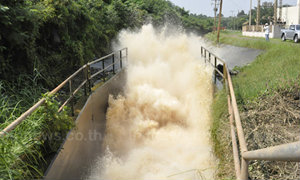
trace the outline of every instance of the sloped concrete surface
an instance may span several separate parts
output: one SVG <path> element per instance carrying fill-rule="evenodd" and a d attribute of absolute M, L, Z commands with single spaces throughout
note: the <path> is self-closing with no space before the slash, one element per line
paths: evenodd
<path fill-rule="evenodd" d="M 207 47 L 208 51 L 209 50 L 217 56 L 225 61 L 230 69 L 232 70 L 235 66 L 240 66 L 238 67 L 244 66 L 250 63 L 255 60 L 255 58 L 263 52 L 262 50 L 246 48 L 242 47 L 238 47 L 229 45 L 226 45 L 222 44 L 218 46 L 216 46 L 209 44 Z"/>

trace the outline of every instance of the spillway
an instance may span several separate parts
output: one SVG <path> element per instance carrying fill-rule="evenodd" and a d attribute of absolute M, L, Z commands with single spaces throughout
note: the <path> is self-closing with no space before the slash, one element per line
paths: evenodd
<path fill-rule="evenodd" d="M 77 120 L 77 127 L 70 134 L 48 171 L 45 179 L 162 179 L 214 179 L 217 161 L 212 152 L 212 144 L 210 139 L 211 113 L 211 104 L 213 99 L 212 68 L 203 63 L 200 53 L 201 41 L 199 37 L 180 32 L 172 33 L 166 29 L 156 30 L 150 25 L 146 25 L 136 32 L 124 31 L 120 33 L 116 47 L 128 47 L 129 55 L 126 69 L 122 71 L 95 91 L 89 98 Z"/>

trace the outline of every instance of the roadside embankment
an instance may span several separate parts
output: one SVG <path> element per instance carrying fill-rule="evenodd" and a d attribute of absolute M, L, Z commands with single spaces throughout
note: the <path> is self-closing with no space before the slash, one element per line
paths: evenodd
<path fill-rule="evenodd" d="M 253 150 L 299 140 L 300 110 L 299 94 L 300 86 L 300 56 L 299 45 L 291 42 L 281 42 L 277 39 L 272 39 L 268 43 L 262 38 L 255 38 L 243 37 L 241 33 L 225 31 L 221 33 L 220 43 L 236 46 L 258 49 L 264 51 L 249 65 L 233 68 L 238 71 L 238 75 L 232 78 L 246 138 L 248 150 Z M 230 139 L 230 129 L 228 119 L 226 94 L 225 90 L 221 90 L 216 95 L 213 106 L 213 112 L 214 124 L 212 130 L 212 135 L 215 147 L 215 154 L 220 158 L 218 177 L 222 179 L 234 179 L 234 169 L 232 161 L 232 151 Z M 250 161 L 249 172 L 252 179 L 299 179 L 299 163 L 277 162 L 255 161 Z M 215 41 L 215 35 L 212 32 L 205 37 L 211 41 Z M 246 57 L 241 56 L 241 61 Z"/>

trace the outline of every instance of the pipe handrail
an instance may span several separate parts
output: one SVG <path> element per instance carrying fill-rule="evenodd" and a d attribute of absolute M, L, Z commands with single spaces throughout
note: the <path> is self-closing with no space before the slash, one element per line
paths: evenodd
<path fill-rule="evenodd" d="M 243 155 L 243 158 L 247 160 L 260 160 L 279 161 L 285 161 L 296 162 L 300 162 L 300 141 L 298 141 L 296 142 L 274 146 L 257 150 L 245 152 Z"/>
<path fill-rule="evenodd" d="M 72 79 L 81 72 L 81 71 L 86 70 L 87 73 L 86 78 L 72 93 L 72 88 L 70 84 L 70 93 L 69 97 L 62 105 L 58 110 L 58 112 L 60 112 L 66 104 L 70 102 L 75 95 L 82 87 L 88 83 L 90 84 L 90 80 L 97 76 L 96 75 L 92 76 L 89 74 L 90 70 L 90 65 L 94 64 L 98 62 L 103 61 L 109 57 L 114 57 L 114 55 L 120 53 L 120 58 L 119 60 L 120 64 L 120 68 L 122 68 L 122 61 L 124 57 L 128 60 L 128 48 L 123 48 L 119 50 L 102 57 L 91 62 L 89 62 L 81 67 L 66 79 L 49 93 L 49 95 L 53 95 L 57 93 L 63 87 L 69 82 L 71 84 Z M 2 130 L 1 130 L 0 134 L 0 138 L 2 137 L 14 129 L 30 115 L 47 100 L 44 98 L 42 98 L 30 108 L 15 120 L 12 122 Z M 108 66 L 105 69 L 103 64 L 103 69 L 100 71 L 103 72 L 110 67 L 113 66 L 113 70 L 114 72 L 114 67 L 117 62 L 114 62 Z M 122 55 L 122 51 L 126 50 L 126 52 L 125 56 Z M 72 105 L 72 110 L 73 108 L 73 103 Z M 90 91 L 90 86 L 89 89 Z M 72 114 L 74 113 L 73 111 Z"/>
<path fill-rule="evenodd" d="M 281 161 L 285 161 L 300 162 L 300 141 L 292 143 L 284 144 L 280 145 L 252 151 L 248 151 L 244 133 L 238 109 L 234 91 L 233 85 L 229 71 L 225 61 L 216 56 L 204 47 L 201 47 L 201 55 L 204 59 L 205 62 L 209 62 L 214 67 L 215 73 L 215 83 L 216 81 L 216 73 L 220 74 L 223 78 L 225 82 L 225 87 L 230 90 L 227 91 L 228 105 L 229 118 L 230 122 L 232 143 L 234 162 L 236 175 L 236 178 L 240 180 L 248 180 L 248 164 L 250 160 L 258 160 Z M 217 60 L 223 63 L 223 73 L 218 70 L 217 65 Z M 239 159 L 237 140 L 234 129 L 236 129 L 237 133 L 240 151 L 240 157 Z M 213 55 L 215 58 L 215 62 L 213 65 L 211 62 L 211 58 Z M 235 123 L 236 126 L 233 125 L 233 118 Z M 207 52 L 208 54 L 208 60 L 207 57 Z"/>

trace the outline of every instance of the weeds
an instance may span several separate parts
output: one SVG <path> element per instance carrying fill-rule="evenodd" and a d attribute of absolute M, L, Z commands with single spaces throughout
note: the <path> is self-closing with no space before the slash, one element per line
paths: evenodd
<path fill-rule="evenodd" d="M 249 150 L 254 150 L 287 143 L 298 141 L 300 140 L 300 131 L 299 127 L 300 123 L 300 112 L 299 89 L 299 84 L 293 84 L 296 86 L 289 88 L 283 88 L 276 91 L 271 95 L 267 92 L 259 98 L 259 101 L 255 101 L 243 106 L 244 111 L 240 114 L 243 121 L 243 125 Z M 251 161 L 250 165 L 251 171 L 251 177 L 255 179 L 298 179 L 300 175 L 299 163 L 289 162 L 275 162 L 255 161 Z"/>
<path fill-rule="evenodd" d="M 59 103 L 55 101 L 54 96 L 50 97 L 45 93 L 46 103 L 42 106 L 13 130 L 0 139 L 0 179 L 34 179 L 41 178 L 48 165 L 50 156 L 56 152 L 69 129 L 73 128 L 73 120 L 68 115 L 69 111 L 66 107 L 61 113 L 57 113 Z M 37 86 L 33 86 L 25 85 L 23 89 L 18 89 L 18 84 L 15 86 L 4 86 L 5 83 L 0 81 L 0 91 L 1 95 L 0 100 L 0 130 L 4 129 L 7 125 L 18 117 L 23 112 L 32 105 L 34 101 L 38 100 L 39 93 L 45 89 Z"/>

